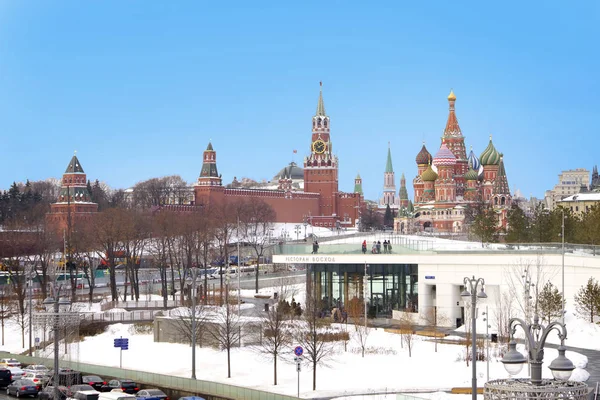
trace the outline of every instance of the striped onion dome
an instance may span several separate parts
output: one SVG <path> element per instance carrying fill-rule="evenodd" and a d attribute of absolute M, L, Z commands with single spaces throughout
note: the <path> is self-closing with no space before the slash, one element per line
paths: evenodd
<path fill-rule="evenodd" d="M 434 157 L 433 162 L 436 166 L 455 165 L 456 163 L 456 158 L 453 153 L 449 150 L 445 144 L 442 144 L 439 150 Z"/>
<path fill-rule="evenodd" d="M 471 180 L 477 180 L 478 178 L 478 172 L 471 167 L 465 174 L 464 178 L 468 181 Z"/>
<path fill-rule="evenodd" d="M 424 142 L 421 151 L 417 154 L 416 159 L 416 163 L 419 165 L 426 165 L 430 163 L 431 159 L 431 155 L 426 148 Z"/>
<path fill-rule="evenodd" d="M 475 171 L 479 171 L 481 165 L 480 161 L 475 154 L 471 147 L 471 150 L 467 158 L 469 164 Z"/>
<path fill-rule="evenodd" d="M 421 174 L 421 179 L 424 181 L 434 181 L 438 178 L 438 174 L 432 169 L 431 164 L 430 164 L 426 170 Z"/>
<path fill-rule="evenodd" d="M 479 157 L 479 159 L 482 165 L 498 165 L 500 161 L 501 157 L 500 153 L 496 150 L 492 142 L 492 137 L 490 136 L 489 144 Z"/>

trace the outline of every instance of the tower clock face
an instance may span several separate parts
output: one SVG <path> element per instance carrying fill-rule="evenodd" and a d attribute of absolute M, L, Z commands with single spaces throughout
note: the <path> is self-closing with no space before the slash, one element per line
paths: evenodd
<path fill-rule="evenodd" d="M 324 153 L 326 146 L 325 147 L 325 142 L 321 140 L 317 140 L 312 144 L 312 148 L 315 153 L 320 154 Z"/>

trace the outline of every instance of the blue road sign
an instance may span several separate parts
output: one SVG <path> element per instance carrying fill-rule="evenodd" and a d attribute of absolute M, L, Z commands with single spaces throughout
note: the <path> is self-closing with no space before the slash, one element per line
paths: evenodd
<path fill-rule="evenodd" d="M 302 356 L 303 352 L 303 348 L 300 346 L 296 346 L 294 350 L 294 354 L 297 356 Z"/>
<path fill-rule="evenodd" d="M 120 348 L 124 350 L 128 349 L 128 338 L 116 338 L 118 339 L 114 339 L 114 347 L 116 348 Z"/>

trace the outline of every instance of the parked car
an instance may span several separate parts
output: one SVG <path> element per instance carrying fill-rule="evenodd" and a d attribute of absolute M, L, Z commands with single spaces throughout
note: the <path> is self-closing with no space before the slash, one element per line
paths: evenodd
<path fill-rule="evenodd" d="M 0 367 L 0 387 L 6 387 L 10 385 L 13 380 L 12 377 L 12 372 L 8 368 Z"/>
<path fill-rule="evenodd" d="M 47 385 L 50 379 L 47 375 L 40 373 L 30 372 L 26 372 L 23 378 L 26 379 L 31 380 L 35 383 L 40 385 L 45 386 Z"/>
<path fill-rule="evenodd" d="M 139 391 L 139 387 L 134 381 L 130 380 L 120 380 L 116 379 L 114 380 L 110 380 L 106 386 L 102 391 L 110 391 L 113 389 L 121 389 L 125 393 L 131 394 L 135 394 Z"/>
<path fill-rule="evenodd" d="M 73 385 L 77 385 L 82 383 L 82 376 L 80 372 L 71 370 L 59 370 L 58 379 L 59 377 L 59 386 L 64 386 L 69 387 Z M 51 374 L 51 383 L 54 378 L 53 374 Z"/>
<path fill-rule="evenodd" d="M 29 365 L 23 368 L 22 368 L 25 372 L 29 372 L 38 373 L 44 374 L 48 376 L 50 375 L 50 371 L 49 368 L 44 365 Z"/>
<path fill-rule="evenodd" d="M 135 395 L 124 393 L 121 390 L 113 392 L 113 391 L 110 392 L 100 393 L 98 400 L 134 400 L 138 399 L 134 396 Z"/>
<path fill-rule="evenodd" d="M 164 400 L 170 400 L 168 396 L 162 391 L 159 389 L 144 389 L 137 392 L 136 397 L 141 398 L 149 399 Z"/>
<path fill-rule="evenodd" d="M 102 388 L 108 384 L 105 380 L 100 377 L 96 375 L 86 375 L 82 376 L 82 382 L 91 386 L 96 390 L 102 392 L 103 390 Z"/>
<path fill-rule="evenodd" d="M 81 390 L 81 391 L 74 392 L 72 396 L 67 398 L 67 400 L 71 399 L 74 400 L 98 400 L 100 394 L 101 393 L 95 390 Z"/>
<path fill-rule="evenodd" d="M 18 367 L 6 367 L 11 371 L 12 375 L 13 382 L 14 380 L 23 379 L 26 373 L 20 368 Z"/>
<path fill-rule="evenodd" d="M 88 391 L 95 390 L 91 385 L 87 384 L 74 384 L 76 385 L 71 385 L 68 389 L 67 396 L 69 397 L 73 397 L 73 393 L 74 394 L 79 391 Z"/>
<path fill-rule="evenodd" d="M 26 395 L 30 395 L 36 397 L 41 388 L 41 387 L 30 380 L 18 379 L 11 383 L 7 388 L 7 395 L 13 395 L 20 397 Z"/>
<path fill-rule="evenodd" d="M 21 363 L 17 360 L 12 358 L 4 358 L 0 359 L 0 366 L 13 367 L 21 367 Z"/>
<path fill-rule="evenodd" d="M 46 386 L 43 390 L 38 393 L 38 398 L 41 400 L 53 400 L 54 398 L 54 387 L 52 386 Z M 66 400 L 68 388 L 64 386 L 59 386 L 59 392 L 60 400 Z"/>

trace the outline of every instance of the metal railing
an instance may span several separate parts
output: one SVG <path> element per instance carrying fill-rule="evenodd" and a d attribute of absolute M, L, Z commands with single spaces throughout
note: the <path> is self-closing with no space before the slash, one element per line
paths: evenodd
<path fill-rule="evenodd" d="M 143 301 L 111 301 L 102 303 L 100 307 L 102 311 L 110 310 L 114 308 L 133 309 L 150 309 L 154 308 L 159 309 L 165 307 L 163 300 L 147 301 L 141 300 Z M 166 308 L 173 308 L 181 306 L 182 304 L 180 300 L 167 300 L 166 304 Z"/>
<path fill-rule="evenodd" d="M 146 310 L 142 311 L 120 312 L 94 313 L 89 313 L 81 314 L 81 320 L 89 322 L 111 322 L 109 323 L 118 322 L 151 322 L 157 314 L 162 312 L 159 310 Z"/>
<path fill-rule="evenodd" d="M 165 375 L 142 371 L 123 369 L 115 367 L 103 366 L 72 361 L 60 360 L 61 367 L 65 367 L 88 374 L 92 374 L 107 377 L 114 377 L 124 379 L 130 379 L 138 383 L 144 384 L 167 389 L 195 394 L 211 396 L 228 399 L 271 400 L 297 400 L 297 397 L 263 391 L 255 389 L 202 380 Z M 0 353 L 5 355 L 0 356 L 15 358 L 22 363 L 29 364 L 40 364 L 50 366 L 52 365 L 52 359 L 48 358 L 34 357 L 4 353 Z"/>

